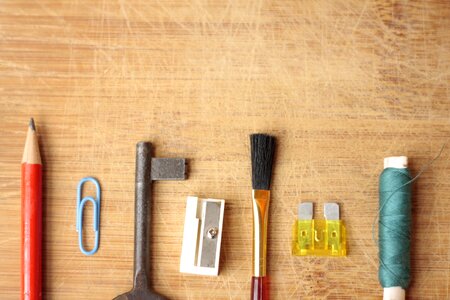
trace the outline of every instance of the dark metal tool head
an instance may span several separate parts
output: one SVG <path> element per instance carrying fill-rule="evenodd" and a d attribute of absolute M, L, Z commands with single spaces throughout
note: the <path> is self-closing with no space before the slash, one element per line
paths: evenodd
<path fill-rule="evenodd" d="M 130 291 L 128 292 L 118 296 L 113 299 L 114 300 L 149 300 L 147 299 L 156 300 L 163 300 L 168 299 L 161 295 L 160 295 L 153 291 L 151 291 L 147 288 L 139 288 L 135 287 Z"/>
<path fill-rule="evenodd" d="M 151 154 L 152 150 L 151 144 L 147 142 L 139 142 L 136 147 L 135 203 L 135 234 L 134 257 L 134 273 L 133 290 L 118 296 L 112 300 L 160 300 L 166 298 L 153 291 L 149 285 L 150 276 L 151 238 L 151 211 L 152 203 L 151 186 L 153 180 L 184 180 L 186 177 L 186 161 L 182 158 L 152 158 Z"/>

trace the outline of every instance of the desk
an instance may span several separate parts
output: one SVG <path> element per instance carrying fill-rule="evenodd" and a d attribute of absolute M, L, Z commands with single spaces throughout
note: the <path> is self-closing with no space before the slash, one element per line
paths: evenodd
<path fill-rule="evenodd" d="M 436 154 L 450 134 L 449 72 L 450 68 L 450 4 L 446 1 L 407 2 L 391 1 L 194 1 L 60 1 L 3 0 L 0 6 L 0 177 L 0 298 L 18 299 L 20 268 L 20 163 L 29 117 L 34 116 L 38 129 L 44 164 L 44 299 L 109 299 L 132 288 L 135 142 L 146 140 L 153 142 L 158 157 L 185 157 L 189 159 L 189 180 L 181 182 L 158 182 L 154 184 L 152 284 L 158 292 L 173 299 L 248 299 L 251 271 L 251 184 L 248 134 L 263 131 L 278 136 L 270 216 L 268 262 L 272 299 L 378 299 L 382 293 L 377 277 L 377 247 L 372 239 L 372 224 L 378 208 L 377 184 L 385 156 L 408 155 L 413 175 Z M 407 294 L 412 299 L 449 299 L 450 273 L 450 148 L 446 149 L 440 159 L 414 184 L 412 268 L 413 282 Z M 202 277 L 178 273 L 187 195 L 227 199 L 219 277 Z M 317 217 L 321 217 L 324 202 L 338 201 L 348 230 L 348 256 L 344 258 L 302 258 L 290 256 L 291 227 L 296 217 L 296 206 L 302 201 L 315 201 Z M 75 227 L 77 181 L 87 175 L 98 177 L 102 186 L 101 244 L 98 254 L 88 258 L 79 252 Z"/>

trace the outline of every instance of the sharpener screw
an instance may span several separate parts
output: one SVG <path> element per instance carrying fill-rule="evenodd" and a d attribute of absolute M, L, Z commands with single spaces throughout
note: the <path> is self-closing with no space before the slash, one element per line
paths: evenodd
<path fill-rule="evenodd" d="M 208 229 L 207 234 L 208 238 L 211 239 L 215 239 L 218 233 L 218 228 L 216 227 L 212 227 Z"/>

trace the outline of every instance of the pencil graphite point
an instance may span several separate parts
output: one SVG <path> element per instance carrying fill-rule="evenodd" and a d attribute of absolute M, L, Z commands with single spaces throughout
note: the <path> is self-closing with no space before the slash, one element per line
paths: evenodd
<path fill-rule="evenodd" d="M 39 151 L 38 141 L 38 137 L 36 133 L 36 129 L 35 125 L 34 120 L 35 119 L 31 118 L 28 125 L 27 134 L 24 151 L 22 159 L 22 163 L 35 164 L 42 164 L 41 159 Z"/>
<path fill-rule="evenodd" d="M 34 120 L 32 117 L 29 122 L 29 127 L 34 131 L 36 131 L 35 126 Z"/>

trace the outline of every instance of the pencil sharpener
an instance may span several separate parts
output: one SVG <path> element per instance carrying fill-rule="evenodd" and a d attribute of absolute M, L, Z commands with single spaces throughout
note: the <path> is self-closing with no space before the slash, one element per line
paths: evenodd
<path fill-rule="evenodd" d="M 298 218 L 294 224 L 293 229 L 292 254 L 296 256 L 305 256 L 309 255 L 318 256 L 332 256 L 337 257 L 346 256 L 346 232 L 344 224 L 342 220 L 340 220 L 339 205 L 335 203 L 325 203 L 324 208 L 325 219 L 313 219 L 313 202 L 300 203 L 298 209 Z"/>
<path fill-rule="evenodd" d="M 188 196 L 186 204 L 186 210 L 180 267 L 180 272 L 193 274 L 217 276 L 219 271 L 219 265 L 221 242 L 223 227 L 223 220 L 225 201 L 216 199 L 199 199 L 198 197 Z"/>

